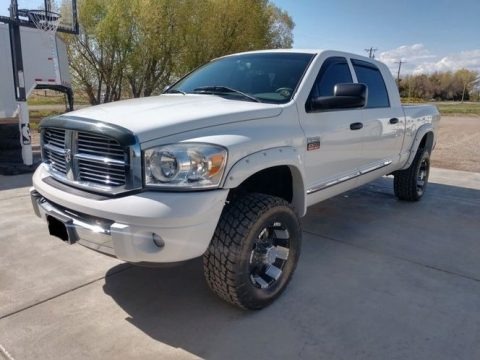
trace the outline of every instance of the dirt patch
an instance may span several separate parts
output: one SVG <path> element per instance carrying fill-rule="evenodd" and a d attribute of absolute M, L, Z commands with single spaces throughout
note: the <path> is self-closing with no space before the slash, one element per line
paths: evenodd
<path fill-rule="evenodd" d="M 480 172 L 480 116 L 444 116 L 441 120 L 436 148 L 433 152 L 431 160 L 432 166 L 442 168 L 475 172 Z"/>

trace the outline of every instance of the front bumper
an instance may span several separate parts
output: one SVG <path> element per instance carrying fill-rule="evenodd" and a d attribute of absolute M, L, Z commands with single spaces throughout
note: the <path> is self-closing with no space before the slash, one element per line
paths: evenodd
<path fill-rule="evenodd" d="M 170 193 L 150 191 L 118 198 L 96 199 L 61 190 L 44 181 L 50 176 L 42 164 L 34 174 L 31 192 L 32 203 L 36 214 L 45 220 L 53 218 L 59 220 L 65 225 L 70 239 L 90 248 L 132 263 L 166 263 L 182 261 L 201 256 L 207 248 L 216 227 L 228 194 L 228 190 L 221 190 L 181 193 Z"/>

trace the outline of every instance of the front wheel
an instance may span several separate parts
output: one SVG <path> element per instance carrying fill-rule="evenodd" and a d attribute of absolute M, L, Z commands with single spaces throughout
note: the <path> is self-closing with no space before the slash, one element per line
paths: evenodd
<path fill-rule="evenodd" d="M 400 200 L 413 201 L 418 201 L 423 196 L 427 186 L 430 168 L 430 156 L 428 150 L 420 148 L 416 154 L 414 160 L 408 169 L 397 171 L 394 175 L 394 193 Z"/>
<path fill-rule="evenodd" d="M 204 271 L 207 283 L 214 292 L 226 301 L 245 309 L 260 309 L 270 304 L 283 292 L 292 276 L 299 258 L 301 245 L 301 231 L 298 217 L 289 203 L 280 198 L 262 194 L 248 194 L 227 205 L 224 210 L 209 247 L 203 257 Z"/>

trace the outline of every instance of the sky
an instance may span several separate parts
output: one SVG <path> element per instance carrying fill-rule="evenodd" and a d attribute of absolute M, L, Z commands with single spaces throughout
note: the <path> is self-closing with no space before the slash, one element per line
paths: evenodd
<path fill-rule="evenodd" d="M 397 62 L 402 61 L 402 74 L 430 73 L 436 71 L 454 71 L 463 67 L 480 72 L 480 0 L 330 0 L 326 1 L 314 0 L 269 0 L 289 13 L 296 25 L 294 29 L 294 48 L 313 48 L 341 50 L 366 55 L 365 49 L 372 47 L 376 48 L 375 57 L 388 65 L 395 75 L 398 69 Z M 10 0 L 0 0 L 0 14 L 6 15 Z M 24 7 L 42 0 L 18 0 Z"/>
<path fill-rule="evenodd" d="M 395 75 L 398 69 L 397 61 L 405 61 L 401 69 L 403 75 L 408 74 L 430 73 L 436 71 L 453 71 L 463 68 L 480 72 L 480 0 L 402 0 L 398 1 L 386 0 L 334 0 L 330 1 L 310 0 L 270 0 L 276 5 L 289 13 L 296 25 L 294 29 L 294 48 L 313 48 L 341 50 L 366 55 L 365 49 L 376 48 L 375 58 L 386 63 Z"/>

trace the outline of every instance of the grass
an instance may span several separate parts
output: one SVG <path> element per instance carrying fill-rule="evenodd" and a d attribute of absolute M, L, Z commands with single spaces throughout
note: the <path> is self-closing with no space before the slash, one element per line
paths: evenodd
<path fill-rule="evenodd" d="M 65 103 L 64 97 L 63 95 L 59 96 L 42 96 L 34 95 L 30 97 L 29 96 L 28 103 L 30 105 L 64 105 Z"/>
<path fill-rule="evenodd" d="M 47 90 L 35 90 L 32 94 L 28 99 L 28 105 L 65 105 L 65 95 L 55 91 Z M 88 99 L 84 96 L 79 93 L 74 95 L 74 101 L 75 105 L 89 105 Z"/>
<path fill-rule="evenodd" d="M 65 113 L 65 111 L 61 110 L 30 110 L 29 115 L 30 113 L 30 118 L 40 118 L 40 119 L 51 116 Z"/>
<path fill-rule="evenodd" d="M 468 116 L 475 115 L 480 116 L 480 102 L 463 102 L 465 103 L 451 101 L 447 102 L 425 102 L 420 99 L 408 98 L 402 98 L 402 103 L 414 105 L 419 104 L 430 104 L 436 106 L 441 114 L 442 115 L 446 115 L 453 116 L 451 115 Z"/>
<path fill-rule="evenodd" d="M 471 102 L 466 103 L 452 102 L 444 102 L 440 103 L 435 103 L 439 110 L 442 115 L 475 115 L 480 116 L 480 103 L 478 102 L 475 103 Z"/>
<path fill-rule="evenodd" d="M 39 125 L 40 121 L 44 118 L 51 116 L 62 114 L 64 113 L 64 111 L 48 110 L 31 110 L 30 112 L 30 116 L 29 120 L 30 124 L 30 128 L 33 130 L 37 130 Z"/>
<path fill-rule="evenodd" d="M 65 96 L 55 91 L 47 90 L 35 90 L 28 99 L 28 104 L 31 106 L 36 106 L 40 105 L 42 106 L 47 106 L 38 110 L 30 110 L 30 126 L 32 130 L 37 130 L 39 126 L 40 121 L 44 118 L 65 113 L 64 109 L 65 103 Z M 79 95 L 74 98 L 75 105 L 88 105 L 88 102 L 86 98 Z M 47 105 L 52 105 L 51 110 Z"/>

